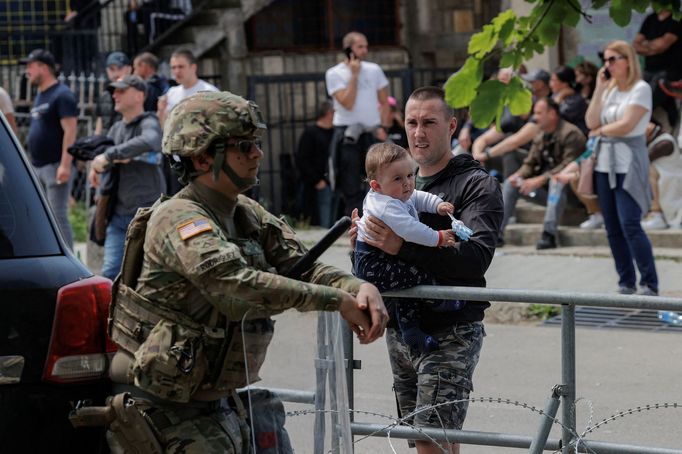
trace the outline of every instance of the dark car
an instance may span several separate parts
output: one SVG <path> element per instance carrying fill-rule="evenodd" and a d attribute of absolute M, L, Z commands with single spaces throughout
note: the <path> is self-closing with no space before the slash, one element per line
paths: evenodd
<path fill-rule="evenodd" d="M 87 399 L 100 406 L 110 391 L 110 383 L 107 377 L 109 359 L 115 348 L 106 335 L 108 308 L 111 298 L 111 281 L 94 275 L 72 254 L 63 241 L 39 184 L 24 153 L 2 114 L 0 114 L 0 453 L 89 453 L 108 452 L 102 428 L 73 429 L 67 417 L 77 400 Z"/>

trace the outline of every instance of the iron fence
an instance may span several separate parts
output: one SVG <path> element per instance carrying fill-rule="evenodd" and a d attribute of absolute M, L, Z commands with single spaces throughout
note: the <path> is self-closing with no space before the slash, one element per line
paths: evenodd
<path fill-rule="evenodd" d="M 265 140 L 265 158 L 261 166 L 260 175 L 261 180 L 260 193 L 261 202 L 271 211 L 277 214 L 293 214 L 298 181 L 293 159 L 299 137 L 307 125 L 314 123 L 317 110 L 321 102 L 328 99 L 323 72 L 315 74 L 294 74 L 267 76 L 249 76 L 247 98 L 255 101 L 260 107 L 264 115 L 268 128 Z M 426 85 L 441 85 L 455 70 L 443 68 L 417 69 L 407 68 L 385 72 L 389 81 L 389 93 L 396 98 L 401 107 L 415 88 Z"/>

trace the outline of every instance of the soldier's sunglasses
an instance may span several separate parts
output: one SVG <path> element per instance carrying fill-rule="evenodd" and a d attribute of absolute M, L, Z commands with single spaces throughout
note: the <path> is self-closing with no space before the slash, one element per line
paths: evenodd
<path fill-rule="evenodd" d="M 241 140 L 234 142 L 228 143 L 227 146 L 229 148 L 236 148 L 243 153 L 247 154 L 251 151 L 253 146 L 259 149 L 262 149 L 262 142 L 259 138 L 254 140 Z"/>

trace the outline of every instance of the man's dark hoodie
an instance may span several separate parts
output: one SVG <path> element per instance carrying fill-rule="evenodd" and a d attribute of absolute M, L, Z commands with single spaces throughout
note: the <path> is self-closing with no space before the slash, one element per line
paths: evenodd
<path fill-rule="evenodd" d="M 422 268 L 432 274 L 440 285 L 485 287 L 486 283 L 484 276 L 493 258 L 497 237 L 503 214 L 502 196 L 499 183 L 475 160 L 469 155 L 464 154 L 453 157 L 445 168 L 419 189 L 432 193 L 453 204 L 455 208 L 454 216 L 475 232 L 467 242 L 458 241 L 454 247 L 446 248 L 436 248 L 405 242 L 401 248 L 397 257 Z M 451 325 L 457 322 L 481 321 L 484 316 L 483 310 L 491 305 L 487 302 L 479 302 L 469 301 L 463 309 L 445 314 L 432 312 L 425 305 L 422 311 L 422 326 L 426 331 Z M 420 221 L 436 230 L 450 229 L 450 217 L 430 213 L 420 213 Z"/>
<path fill-rule="evenodd" d="M 144 110 L 148 112 L 156 112 L 159 97 L 165 94 L 169 88 L 168 80 L 164 77 L 157 74 L 154 74 L 146 80 L 146 94 L 144 104 Z"/>

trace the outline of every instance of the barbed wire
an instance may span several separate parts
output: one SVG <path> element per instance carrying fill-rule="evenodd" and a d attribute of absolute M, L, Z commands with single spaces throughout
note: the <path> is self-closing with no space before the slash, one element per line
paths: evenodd
<path fill-rule="evenodd" d="M 575 403 L 585 402 L 589 409 L 589 415 L 585 430 L 579 434 L 573 429 L 565 425 L 558 419 L 546 414 L 544 410 L 525 402 L 499 397 L 471 397 L 467 399 L 452 400 L 434 405 L 421 407 L 401 418 L 397 418 L 393 416 L 371 411 L 352 409 L 347 410 L 355 414 L 361 414 L 391 420 L 391 423 L 354 441 L 354 445 L 383 431 L 387 431 L 387 439 L 392 451 L 396 453 L 391 440 L 391 430 L 398 426 L 406 426 L 411 427 L 437 445 L 437 441 L 426 433 L 419 427 L 413 425 L 409 420 L 419 413 L 437 408 L 441 406 L 465 402 L 474 403 L 494 403 L 514 406 L 525 409 L 551 419 L 551 422 L 570 432 L 573 438 L 570 446 L 578 453 L 581 446 L 590 453 L 594 453 L 585 437 L 605 425 L 618 419 L 648 411 L 668 409 L 682 409 L 682 403 L 657 403 L 639 406 L 618 412 L 592 425 L 594 414 L 594 407 L 591 400 L 584 398 L 577 398 Z M 322 410 L 312 409 L 287 412 L 286 417 L 293 417 L 319 413 L 338 413 L 337 409 Z M 441 419 L 441 429 L 445 429 Z M 440 448 L 442 452 L 447 453 L 444 449 Z M 561 449 L 553 452 L 558 453 Z"/>

